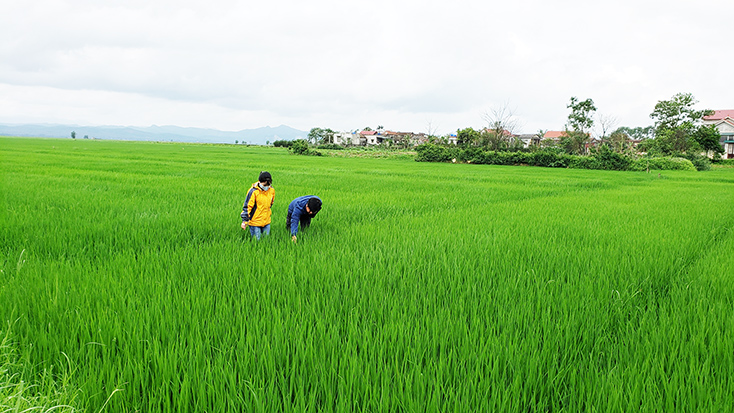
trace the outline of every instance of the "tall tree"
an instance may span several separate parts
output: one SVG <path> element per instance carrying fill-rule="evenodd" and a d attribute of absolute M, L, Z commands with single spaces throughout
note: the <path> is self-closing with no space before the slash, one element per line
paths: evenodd
<path fill-rule="evenodd" d="M 566 107 L 571 109 L 566 126 L 566 132 L 558 144 L 568 153 L 573 154 L 585 154 L 590 137 L 588 132 L 594 124 L 593 116 L 597 109 L 590 98 L 580 102 L 576 97 L 571 97 L 570 102 Z"/>
<path fill-rule="evenodd" d="M 334 134 L 337 133 L 329 128 L 321 129 L 323 128 L 313 127 L 309 132 L 307 139 L 313 144 L 324 144 L 333 143 Z"/>
<path fill-rule="evenodd" d="M 487 124 L 487 127 L 482 134 L 482 139 L 489 148 L 495 150 L 507 148 L 516 143 L 515 134 L 519 126 L 519 121 L 515 114 L 514 110 L 510 108 L 508 101 L 501 105 L 490 110 L 484 113 L 483 118 Z"/>
<path fill-rule="evenodd" d="M 594 104 L 593 100 L 589 98 L 583 101 L 579 101 L 576 97 L 571 97 L 570 102 L 566 107 L 571 109 L 571 113 L 568 117 L 567 130 L 585 133 L 590 130 L 594 123 L 593 116 L 597 109 Z"/>
<path fill-rule="evenodd" d="M 669 100 L 658 101 L 653 112 L 649 115 L 655 122 L 655 130 L 675 129 L 684 126 L 688 123 L 694 126 L 700 123 L 704 116 L 714 113 L 710 110 L 696 110 L 692 107 L 698 103 L 691 93 L 678 93 Z"/>
<path fill-rule="evenodd" d="M 708 142 L 713 136 L 711 130 L 706 130 L 701 124 L 704 117 L 714 112 L 710 110 L 697 110 L 693 107 L 698 103 L 691 93 L 678 93 L 669 100 L 658 101 L 650 117 L 655 121 L 655 142 L 651 145 L 651 150 L 666 155 L 678 153 L 692 153 L 704 151 L 714 147 Z M 704 142 L 705 147 L 699 142 Z"/>

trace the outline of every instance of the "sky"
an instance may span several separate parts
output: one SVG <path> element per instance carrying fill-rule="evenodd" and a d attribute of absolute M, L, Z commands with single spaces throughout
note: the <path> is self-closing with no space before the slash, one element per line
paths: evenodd
<path fill-rule="evenodd" d="M 597 109 L 597 126 L 602 116 L 616 126 L 649 126 L 654 105 L 679 93 L 691 93 L 699 102 L 697 109 L 734 109 L 734 56 L 730 40 L 734 38 L 734 1 L 712 0 L 707 2 L 630 0 L 609 1 L 475 0 L 434 1 L 430 0 L 274 0 L 270 1 L 106 0 L 0 2 L 0 123 L 58 123 L 90 126 L 109 125 L 132 126 L 169 125 L 210 128 L 228 131 L 284 125 L 307 131 L 314 127 L 345 131 L 381 126 L 389 130 L 448 134 L 467 127 L 482 128 L 495 111 L 511 112 L 517 133 L 534 133 L 540 130 L 562 130 L 568 118 L 570 97 L 593 100 Z"/>

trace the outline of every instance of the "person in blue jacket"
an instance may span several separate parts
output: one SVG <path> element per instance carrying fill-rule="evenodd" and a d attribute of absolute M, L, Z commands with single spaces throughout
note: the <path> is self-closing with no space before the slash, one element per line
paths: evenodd
<path fill-rule="evenodd" d="M 291 234 L 293 242 L 297 242 L 297 237 L 299 222 L 302 229 L 307 228 L 310 224 L 312 218 L 321 210 L 322 202 L 319 197 L 312 195 L 307 195 L 296 198 L 289 204 L 288 209 L 286 224 Z"/>

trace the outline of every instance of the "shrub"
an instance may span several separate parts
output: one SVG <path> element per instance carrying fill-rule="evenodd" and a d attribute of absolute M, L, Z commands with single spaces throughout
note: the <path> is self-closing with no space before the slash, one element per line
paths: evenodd
<path fill-rule="evenodd" d="M 689 160 L 694 166 L 698 171 L 705 171 L 711 169 L 711 163 L 710 159 L 706 156 L 698 154 L 687 154 L 682 156 Z"/>
<path fill-rule="evenodd" d="M 293 143 L 293 141 L 285 140 L 277 140 L 273 142 L 273 146 L 276 147 L 283 147 L 290 148 Z"/>
<path fill-rule="evenodd" d="M 597 169 L 612 170 L 622 171 L 628 169 L 632 161 L 629 157 L 612 151 L 608 146 L 604 145 L 599 148 L 599 150 L 593 155 L 597 162 L 596 163 Z"/>
<path fill-rule="evenodd" d="M 304 140 L 294 140 L 296 141 L 292 141 L 292 143 L 289 149 L 293 154 L 302 155 L 308 155 L 310 152 L 308 143 Z"/>
<path fill-rule="evenodd" d="M 628 169 L 632 171 L 644 171 L 648 169 L 653 170 L 682 170 L 695 171 L 696 169 L 694 165 L 688 160 L 683 158 L 663 157 L 653 157 L 651 158 L 642 158 L 632 161 Z"/>
<path fill-rule="evenodd" d="M 568 167 L 570 162 L 570 156 L 553 149 L 543 149 L 532 154 L 529 164 L 534 166 L 549 167 Z"/>
<path fill-rule="evenodd" d="M 440 146 L 433 144 L 428 143 L 419 145 L 415 148 L 417 152 L 416 161 L 423 162 L 448 162 L 455 158 L 458 153 L 457 148 L 449 148 Z"/>
<path fill-rule="evenodd" d="M 317 146 L 317 149 L 332 150 L 340 150 L 344 149 L 344 147 L 338 144 L 324 144 Z"/>

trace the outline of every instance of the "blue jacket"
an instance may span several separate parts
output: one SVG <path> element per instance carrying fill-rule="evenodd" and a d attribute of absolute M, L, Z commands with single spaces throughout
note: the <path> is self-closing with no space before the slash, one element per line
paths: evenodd
<path fill-rule="evenodd" d="M 288 217 L 290 225 L 290 229 L 291 235 L 296 235 L 298 231 L 298 227 L 301 217 L 312 217 L 316 214 L 310 216 L 306 211 L 306 206 L 310 198 L 316 198 L 320 200 L 319 197 L 312 195 L 305 195 L 307 196 L 302 196 L 295 199 L 289 204 L 288 209 Z"/>

